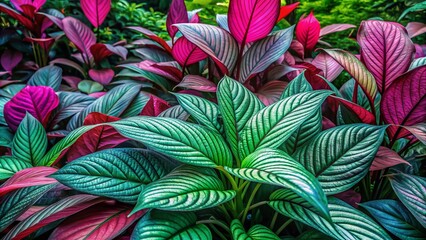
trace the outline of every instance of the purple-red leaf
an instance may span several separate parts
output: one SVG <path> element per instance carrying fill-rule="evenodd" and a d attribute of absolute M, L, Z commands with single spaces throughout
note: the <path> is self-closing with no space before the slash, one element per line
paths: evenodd
<path fill-rule="evenodd" d="M 298 41 L 297 40 L 293 40 L 290 46 L 290 49 L 294 51 L 301 59 L 304 59 L 304 46 Z"/>
<path fill-rule="evenodd" d="M 15 8 L 20 11 L 23 11 L 21 7 L 23 5 L 30 5 L 34 7 L 35 9 L 35 11 L 37 11 L 45 4 L 46 0 L 12 0 L 10 1 Z"/>
<path fill-rule="evenodd" d="M 98 70 L 92 69 L 90 70 L 89 71 L 89 75 L 91 79 L 103 85 L 108 85 L 111 81 L 113 78 L 115 73 L 114 72 L 112 69 L 102 69 Z"/>
<path fill-rule="evenodd" d="M 69 39 L 78 49 L 81 52 L 87 57 L 91 57 L 92 55 L 90 51 L 90 47 L 92 47 L 96 42 L 96 37 L 90 28 L 80 21 L 72 17 L 67 17 L 62 20 L 64 29 L 63 29 L 65 34 Z M 84 60 L 88 62 L 88 58 Z"/>
<path fill-rule="evenodd" d="M 347 30 L 352 28 L 356 28 L 356 26 L 351 24 L 332 24 L 327 26 L 326 26 L 321 29 L 320 32 L 320 37 L 322 37 L 329 34 L 333 33 Z"/>
<path fill-rule="evenodd" d="M 149 101 L 147 102 L 140 115 L 145 116 L 153 116 L 153 117 L 157 116 L 162 112 L 167 109 L 170 108 L 170 105 L 164 100 L 160 98 L 153 95 L 151 95 Z"/>
<path fill-rule="evenodd" d="M 96 28 L 97 28 L 103 23 L 107 16 L 110 10 L 111 6 L 111 0 L 80 0 L 81 7 L 83 11 L 83 12 L 92 25 Z"/>
<path fill-rule="evenodd" d="M 377 153 L 375 158 L 372 163 L 370 167 L 370 171 L 376 171 L 388 168 L 400 164 L 404 164 L 411 165 L 407 161 L 403 159 L 394 151 L 388 148 L 381 146 L 380 146 Z"/>
<path fill-rule="evenodd" d="M 35 27 L 33 22 L 28 18 L 22 15 L 18 12 L 6 5 L 2 3 L 0 3 L 0 12 L 6 13 L 7 14 L 11 17 L 15 19 L 24 26 L 24 27 L 33 32 L 35 31 Z"/>
<path fill-rule="evenodd" d="M 343 67 L 337 62 L 329 55 L 323 52 L 320 52 L 315 58 L 312 62 L 312 64 L 323 71 L 323 76 L 328 80 L 331 82 L 337 78 L 343 70 Z"/>
<path fill-rule="evenodd" d="M 412 60 L 415 49 L 411 40 L 408 36 L 403 27 L 394 23 L 374 20 L 362 21 L 358 34 L 357 40 L 361 48 L 361 57 L 367 68 L 372 74 L 377 82 L 378 90 L 382 95 L 385 91 L 398 76 L 407 71 Z"/>
<path fill-rule="evenodd" d="M 372 113 L 360 106 L 352 102 L 345 100 L 345 99 L 333 96 L 332 96 L 328 99 L 330 100 L 334 100 L 352 112 L 358 117 L 361 122 L 368 124 L 375 124 L 376 122 L 375 117 Z"/>
<path fill-rule="evenodd" d="M 178 30 L 177 31 L 176 27 L 172 26 L 173 24 L 184 23 L 188 23 L 189 21 L 188 15 L 184 0 L 173 0 L 170 6 L 170 7 L 166 22 L 167 30 L 171 38 L 173 39 Z"/>
<path fill-rule="evenodd" d="M 0 62 L 2 66 L 7 72 L 11 73 L 13 69 L 17 66 L 22 59 L 23 58 L 23 54 L 20 52 L 7 49 L 8 50 L 5 50 L 1 56 Z"/>
<path fill-rule="evenodd" d="M 320 24 L 318 20 L 317 20 L 314 15 L 312 11 L 308 16 L 304 18 L 302 17 L 297 24 L 295 34 L 296 32 L 296 39 L 303 45 L 306 52 L 308 52 L 312 51 L 315 47 L 319 39 L 320 35 Z"/>
<path fill-rule="evenodd" d="M 231 0 L 229 4 L 228 19 L 228 26 L 234 38 L 240 43 L 250 43 L 266 37 L 271 31 L 275 25 L 280 12 L 280 0 Z"/>
<path fill-rule="evenodd" d="M 52 88 L 44 86 L 27 86 L 19 92 L 9 101 L 5 104 L 4 109 L 4 114 L 6 122 L 10 128 L 14 131 L 16 130 L 19 124 L 25 116 L 27 112 L 36 118 L 46 128 L 48 124 L 50 113 L 57 107 L 59 103 L 58 97 Z"/>
<path fill-rule="evenodd" d="M 277 22 L 278 22 L 286 17 L 297 8 L 300 3 L 301 2 L 297 2 L 292 4 L 286 5 L 281 7 L 280 10 L 279 16 Z"/>
<path fill-rule="evenodd" d="M 140 69 L 153 73 L 171 80 L 179 83 L 182 77 L 182 72 L 179 65 L 176 61 L 169 62 L 165 62 L 157 63 L 150 60 L 146 60 L 139 63 L 138 66 Z"/>
<path fill-rule="evenodd" d="M 216 84 L 203 77 L 196 75 L 188 75 L 183 78 L 183 79 L 176 87 L 186 88 L 188 89 L 195 90 L 203 92 L 216 92 L 217 87 Z"/>
<path fill-rule="evenodd" d="M 173 46 L 172 51 L 173 58 L 183 67 L 196 63 L 207 58 L 207 54 L 206 54 L 199 48 L 192 43 L 188 41 L 185 37 L 182 37 L 177 40 Z"/>
<path fill-rule="evenodd" d="M 422 34 L 426 33 L 426 24 L 419 22 L 411 22 L 407 24 L 406 29 L 410 38 L 413 38 Z"/>
<path fill-rule="evenodd" d="M 280 98 L 284 90 L 288 83 L 286 82 L 276 80 L 267 83 L 263 86 L 257 91 L 256 96 L 266 105 L 264 106 L 268 106 L 280 100 Z"/>
<path fill-rule="evenodd" d="M 424 144 L 426 145 L 426 123 L 422 123 L 412 126 L 405 126 L 404 128 L 410 132 L 412 134 L 420 141 Z"/>
<path fill-rule="evenodd" d="M 157 43 L 162 47 L 168 52 L 170 53 L 171 52 L 171 48 L 167 42 L 161 38 L 151 31 L 147 29 L 140 27 L 127 27 L 132 30 L 137 31 L 143 34 L 150 39 Z"/>

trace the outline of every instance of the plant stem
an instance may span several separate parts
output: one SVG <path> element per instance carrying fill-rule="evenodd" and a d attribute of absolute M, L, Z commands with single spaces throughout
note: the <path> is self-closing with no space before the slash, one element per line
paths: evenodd
<path fill-rule="evenodd" d="M 238 191 L 238 187 L 234 179 L 222 166 L 219 166 L 215 169 L 217 169 L 223 173 L 224 174 L 231 184 L 233 190 Z"/>
<path fill-rule="evenodd" d="M 227 221 L 230 221 L 228 222 L 232 221 L 232 219 L 227 210 L 225 206 L 224 205 L 220 205 L 218 206 L 219 208 L 223 213 Z"/>
<path fill-rule="evenodd" d="M 276 221 L 278 216 L 278 212 L 275 212 L 271 221 L 269 229 L 270 227 L 271 231 L 275 226 Z"/>
<path fill-rule="evenodd" d="M 196 222 L 196 224 L 213 224 L 217 225 L 221 227 L 229 233 L 231 233 L 231 232 L 228 226 L 227 226 L 223 223 L 217 220 L 213 219 L 208 219 L 210 220 L 201 220 Z"/>
<path fill-rule="evenodd" d="M 247 206 L 244 211 L 242 218 L 242 224 L 244 224 L 245 220 L 247 217 L 248 212 L 252 206 L 250 206 L 257 192 L 260 188 L 262 184 L 258 183 L 257 183 L 251 194 L 249 199 L 247 203 Z"/>
<path fill-rule="evenodd" d="M 209 224 L 210 228 L 212 228 L 215 233 L 221 238 L 219 239 L 226 240 L 228 239 L 212 224 Z"/>
<path fill-rule="evenodd" d="M 275 235 L 279 235 L 287 226 L 293 222 L 293 221 L 294 220 L 291 219 L 287 220 L 275 233 L 277 234 Z"/>

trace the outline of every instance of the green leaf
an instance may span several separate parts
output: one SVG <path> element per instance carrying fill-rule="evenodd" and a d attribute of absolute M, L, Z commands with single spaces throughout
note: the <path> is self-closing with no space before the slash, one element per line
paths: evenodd
<path fill-rule="evenodd" d="M 418 58 L 413 61 L 410 66 L 409 70 L 411 70 L 418 67 L 426 65 L 426 57 L 420 57 L 422 58 Z"/>
<path fill-rule="evenodd" d="M 304 199 L 298 196 L 290 190 L 286 189 L 281 189 L 271 194 L 269 205 L 281 214 L 314 228 L 336 239 L 340 239 L 344 240 L 351 239 L 378 239 L 382 240 L 387 239 L 391 239 L 383 229 L 369 217 L 360 211 L 352 207 L 340 200 L 333 198 L 328 198 L 328 209 L 329 207 L 332 222 L 329 221 L 320 216 Z"/>
<path fill-rule="evenodd" d="M 184 121 L 186 121 L 189 117 L 190 115 L 179 105 L 178 105 L 167 109 L 158 115 L 158 117 L 164 117 L 178 119 Z"/>
<path fill-rule="evenodd" d="M 32 167 L 32 165 L 28 162 L 20 160 L 12 156 L 1 156 L 0 159 L 0 180 L 6 179 L 11 177 L 17 172 L 24 169 Z"/>
<path fill-rule="evenodd" d="M 149 151 L 140 149 L 109 149 L 84 156 L 67 164 L 50 177 L 54 178 L 63 184 L 73 189 L 90 194 L 112 198 L 127 203 L 136 203 L 139 194 L 142 190 L 143 186 L 159 179 L 167 174 L 171 169 L 165 165 L 166 161 L 159 155 Z"/>
<path fill-rule="evenodd" d="M 28 82 L 28 85 L 35 86 L 48 86 L 57 91 L 59 90 L 62 79 L 62 68 L 53 65 L 49 65 L 39 69 L 34 73 Z"/>
<path fill-rule="evenodd" d="M 231 150 L 234 155 L 238 157 L 238 144 L 240 140 L 242 129 L 250 118 L 264 107 L 263 103 L 251 92 L 241 84 L 234 80 L 226 76 L 218 83 L 217 95 L 219 108 L 223 118 L 223 122 L 227 141 L 231 147 Z"/>
<path fill-rule="evenodd" d="M 419 221 L 422 226 L 426 228 L 426 178 L 418 176 L 411 175 L 405 174 L 396 174 L 389 177 L 393 189 L 398 197 L 405 206 L 415 217 Z"/>
<path fill-rule="evenodd" d="M 78 88 L 81 92 L 89 94 L 97 92 L 101 92 L 104 88 L 103 85 L 97 82 L 89 80 L 84 80 L 78 83 Z"/>
<path fill-rule="evenodd" d="M 299 163 L 284 152 L 278 150 L 268 149 L 261 149 L 248 156 L 242 161 L 241 168 L 224 168 L 231 174 L 246 180 L 261 183 L 265 183 L 283 187 L 291 190 L 301 197 L 305 199 L 320 212 L 321 216 L 329 218 L 329 215 L 327 207 L 327 199 L 318 180 Z"/>
<path fill-rule="evenodd" d="M 203 240 L 208 240 L 213 238 L 209 228 L 203 224 L 196 224 L 197 219 L 195 213 L 191 212 L 167 212 L 156 210 L 152 210 L 141 219 L 136 225 L 131 237 L 131 240 L 147 239 L 148 240 L 174 239 Z"/>
<path fill-rule="evenodd" d="M 49 184 L 47 185 L 39 186 L 35 186 L 23 188 L 20 189 L 7 194 L 3 199 L 0 205 L 0 232 L 2 231 L 15 221 L 15 220 L 29 208 L 43 195 L 48 191 L 53 188 L 56 184 Z"/>
<path fill-rule="evenodd" d="M 220 133 L 222 126 L 218 121 L 219 111 L 218 106 L 214 103 L 203 98 L 192 95 L 186 94 L 174 94 L 182 107 L 200 124 L 205 126 L 211 130 Z"/>
<path fill-rule="evenodd" d="M 398 20 L 398 23 L 402 19 L 408 14 L 413 12 L 417 12 L 424 11 L 426 8 L 426 1 L 421 2 L 417 3 L 410 7 L 404 10 L 404 11 L 401 15 Z"/>
<path fill-rule="evenodd" d="M 143 109 L 146 105 L 150 99 L 150 97 L 148 94 L 141 92 L 134 98 L 134 99 L 132 102 L 121 115 L 120 117 L 123 118 L 137 116 L 141 113 Z"/>
<path fill-rule="evenodd" d="M 231 229 L 232 235 L 234 240 L 245 240 L 249 239 L 256 240 L 279 240 L 280 238 L 268 228 L 260 224 L 252 226 L 247 233 L 244 228 L 244 227 L 241 222 L 237 219 L 234 219 L 231 223 Z"/>
<path fill-rule="evenodd" d="M 41 166 L 40 161 L 43 157 L 47 148 L 47 144 L 48 142 L 46 133 L 44 128 L 42 124 L 35 118 L 27 112 L 26 116 L 21 122 L 19 126 L 13 139 L 12 146 L 12 155 L 21 160 L 29 163 L 35 166 Z"/>
<path fill-rule="evenodd" d="M 403 204 L 395 200 L 386 199 L 384 200 L 379 200 L 367 202 L 360 204 L 359 205 L 366 209 L 380 224 L 390 232 L 396 236 L 402 239 L 413 240 L 417 240 L 426 239 L 426 231 L 408 210 L 404 206 Z"/>
<path fill-rule="evenodd" d="M 136 207 L 133 209 L 132 214 L 142 209 L 153 208 L 164 210 L 181 211 L 192 211 L 210 208 L 221 204 L 234 198 L 237 193 L 233 190 L 225 190 L 222 182 L 218 178 L 213 170 L 209 169 L 202 169 L 190 166 L 184 166 L 176 169 L 163 178 L 160 179 L 145 186 L 140 194 Z"/>
<path fill-rule="evenodd" d="M 155 74 L 141 69 L 133 64 L 126 64 L 118 66 L 125 68 L 116 75 L 116 77 L 134 77 L 143 78 L 148 80 L 156 84 L 165 92 L 166 92 L 172 88 L 170 83 L 164 78 Z"/>
<path fill-rule="evenodd" d="M 234 219 L 231 223 L 230 228 L 232 235 L 233 240 L 243 240 L 250 239 L 249 235 L 246 232 L 243 225 L 238 219 Z"/>
<path fill-rule="evenodd" d="M 10 148 L 12 144 L 13 138 L 13 134 L 10 132 L 9 127 L 0 127 L 0 146 L 2 147 L 6 147 Z"/>
<path fill-rule="evenodd" d="M 160 152 L 186 164 L 206 167 L 231 166 L 232 162 L 232 156 L 226 144 L 221 136 L 217 133 L 195 124 L 184 122 L 180 120 L 167 118 L 141 116 L 126 119 L 108 124 L 115 128 L 122 136 L 141 142 L 148 147 L 156 151 Z"/>
<path fill-rule="evenodd" d="M 304 71 L 301 73 L 288 84 L 281 96 L 281 99 L 283 99 L 294 95 L 300 93 L 313 91 L 312 87 L 311 86 L 305 77 L 304 73 L 306 72 Z"/>
<path fill-rule="evenodd" d="M 385 131 L 385 127 L 380 127 L 363 124 L 356 124 L 352 125 L 346 125 L 337 127 L 324 131 L 311 141 L 295 152 L 292 156 L 298 161 L 309 171 L 317 177 L 324 191 L 328 195 L 333 195 L 348 190 L 362 179 L 368 173 L 370 165 L 374 159 L 380 145 L 382 143 Z"/>
<path fill-rule="evenodd" d="M 263 109 L 249 119 L 241 134 L 240 151 L 240 158 L 242 159 L 257 150 L 264 148 L 277 148 L 282 144 L 309 118 L 315 115 L 320 108 L 323 102 L 332 92 L 328 91 L 312 91 L 314 92 L 301 93 L 284 99 Z"/>
<path fill-rule="evenodd" d="M 85 108 L 97 99 L 84 94 L 77 92 L 58 92 L 57 94 L 59 98 L 59 104 L 52 114 L 53 118 L 53 124 L 55 124 L 82 111 Z"/>

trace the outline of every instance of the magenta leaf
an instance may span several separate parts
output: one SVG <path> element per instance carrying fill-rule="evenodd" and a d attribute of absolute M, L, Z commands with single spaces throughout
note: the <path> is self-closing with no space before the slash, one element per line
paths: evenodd
<path fill-rule="evenodd" d="M 148 72 L 153 73 L 179 83 L 182 78 L 182 70 L 180 69 L 180 65 L 176 62 L 175 61 L 169 62 L 164 62 L 158 63 L 148 60 L 147 60 L 140 62 L 138 65 L 139 68 Z"/>
<path fill-rule="evenodd" d="M 58 106 L 59 102 L 58 97 L 52 88 L 43 86 L 27 86 L 14 96 L 11 100 L 6 103 L 4 107 L 5 119 L 9 127 L 14 131 L 16 130 L 19 124 L 25 116 L 27 112 L 36 118 L 46 128 L 48 125 L 49 117 L 52 111 Z"/>
<path fill-rule="evenodd" d="M 12 73 L 12 71 L 19 63 L 22 59 L 23 58 L 23 54 L 22 53 L 18 51 L 15 51 L 8 49 L 6 50 L 5 50 L 1 56 L 0 62 L 4 70 L 5 70 L 9 73 Z"/>
<path fill-rule="evenodd" d="M 361 23 L 357 38 L 359 44 L 361 48 L 361 57 L 367 68 L 372 74 L 376 80 L 379 91 L 382 95 L 385 91 L 397 77 L 408 70 L 414 53 L 414 46 L 411 40 L 403 28 L 404 27 L 388 22 L 373 20 L 369 20 Z"/>
<path fill-rule="evenodd" d="M 413 38 L 422 34 L 426 33 L 426 24 L 419 22 L 411 22 L 407 24 L 406 29 L 410 38 Z"/>
<path fill-rule="evenodd" d="M 347 30 L 352 28 L 356 28 L 356 26 L 351 24 L 332 24 L 327 26 L 326 26 L 321 29 L 320 32 L 320 37 L 322 37 L 329 34 L 338 32 Z"/>
<path fill-rule="evenodd" d="M 172 0 L 166 22 L 167 30 L 169 34 L 172 39 L 174 38 L 178 30 L 177 31 L 176 27 L 172 26 L 173 24 L 184 23 L 188 23 L 189 21 L 188 15 L 184 0 Z"/>
<path fill-rule="evenodd" d="M 411 126 L 405 126 L 404 128 L 410 132 L 412 134 L 420 141 L 425 145 L 426 145 L 426 123 L 421 123 Z"/>
<path fill-rule="evenodd" d="M 280 0 L 231 0 L 229 4 L 228 21 L 229 28 L 232 35 L 238 42 L 244 44 L 254 42 L 267 36 L 271 32 L 277 21 L 280 10 Z"/>
<path fill-rule="evenodd" d="M 185 37 L 182 37 L 177 40 L 173 46 L 172 51 L 173 58 L 183 67 L 196 63 L 206 58 L 207 58 L 207 54 L 206 54 L 199 48 L 192 43 L 188 41 Z"/>
<path fill-rule="evenodd" d="M 214 26 L 203 24 L 179 24 L 175 25 L 186 38 L 188 40 L 194 44 L 212 58 L 219 68 L 223 74 L 227 74 L 232 71 L 236 63 L 238 51 L 239 51 L 237 42 L 234 39 L 227 31 L 221 28 Z"/>
<path fill-rule="evenodd" d="M 107 16 L 110 10 L 111 6 L 111 0 L 80 0 L 81 7 L 83 11 L 83 12 L 92 25 L 96 28 L 97 28 L 103 23 Z"/>
<path fill-rule="evenodd" d="M 28 18 L 22 15 L 18 12 L 6 5 L 2 3 L 0 3 L 0 12 L 6 13 L 7 14 L 11 17 L 15 19 L 24 26 L 24 27 L 33 32 L 36 30 L 33 22 Z"/>
<path fill-rule="evenodd" d="M 176 87 L 186 88 L 189 89 L 204 92 L 216 92 L 217 87 L 216 84 L 201 76 L 195 75 L 188 75 L 183 78 L 183 79 Z"/>
<path fill-rule="evenodd" d="M 91 58 L 92 55 L 90 51 L 90 47 L 96 43 L 96 38 L 92 30 L 80 21 L 72 17 L 67 17 L 62 20 L 64 29 L 63 29 L 65 34 L 69 39 L 78 49 L 81 52 L 85 55 L 85 57 Z M 90 62 L 86 58 L 85 61 Z"/>
<path fill-rule="evenodd" d="M 279 15 L 277 22 L 285 18 L 286 17 L 297 8 L 300 3 L 301 2 L 297 2 L 292 4 L 286 5 L 281 7 Z"/>
<path fill-rule="evenodd" d="M 276 80 L 267 83 L 263 86 L 257 91 L 256 96 L 266 105 L 264 106 L 268 106 L 280 100 L 280 98 L 284 90 L 287 85 L 287 82 L 280 81 Z"/>
<path fill-rule="evenodd" d="M 37 12 L 44 4 L 45 4 L 46 0 L 12 0 L 10 1 L 15 8 L 20 11 L 22 11 L 21 5 L 30 5 L 34 7 Z"/>
<path fill-rule="evenodd" d="M 337 78 L 343 70 L 343 67 L 330 56 L 324 52 L 320 52 L 315 58 L 312 62 L 312 64 L 323 71 L 323 75 L 325 78 L 331 82 Z"/>
<path fill-rule="evenodd" d="M 203 9 L 195 9 L 197 10 L 189 11 L 188 12 L 189 23 L 199 23 L 201 22 L 200 20 L 200 16 L 199 18 L 198 12 L 199 12 Z"/>
<path fill-rule="evenodd" d="M 98 70 L 94 69 L 90 69 L 92 70 L 89 70 L 89 75 L 91 79 L 103 85 L 108 85 L 112 80 L 115 74 L 113 70 L 111 69 L 102 69 Z"/>
<path fill-rule="evenodd" d="M 370 171 L 376 171 L 384 169 L 395 166 L 399 164 L 403 164 L 410 165 L 410 163 L 403 159 L 394 151 L 388 148 L 381 146 L 380 146 L 371 166 L 370 167 Z"/>
<path fill-rule="evenodd" d="M 151 31 L 147 29 L 140 27 L 128 27 L 128 28 L 139 32 L 143 34 L 150 39 L 157 43 L 162 47 L 168 52 L 171 52 L 171 48 L 167 42 L 161 38 Z"/>
<path fill-rule="evenodd" d="M 320 35 L 320 24 L 318 20 L 317 20 L 314 15 L 312 11 L 308 16 L 304 18 L 302 16 L 296 27 L 295 34 L 296 32 L 296 39 L 304 46 L 305 50 L 305 52 L 309 52 L 313 50 L 315 47 L 319 39 Z"/>
<path fill-rule="evenodd" d="M 149 101 L 147 102 L 140 115 L 147 116 L 157 116 L 162 112 L 167 109 L 170 108 L 170 105 L 164 100 L 160 98 L 153 95 L 151 95 Z"/>

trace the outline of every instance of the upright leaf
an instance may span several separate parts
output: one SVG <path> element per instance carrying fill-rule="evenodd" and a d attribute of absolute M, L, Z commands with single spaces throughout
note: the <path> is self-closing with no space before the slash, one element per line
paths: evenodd
<path fill-rule="evenodd" d="M 35 86 L 48 86 L 52 88 L 53 90 L 58 91 L 62 80 L 62 68 L 55 66 L 51 65 L 53 66 L 48 66 L 41 68 L 35 72 L 28 82 L 28 85 Z"/>
<path fill-rule="evenodd" d="M 306 79 L 305 76 L 304 72 L 302 72 L 289 83 L 283 92 L 281 96 L 281 99 L 283 99 L 297 94 L 300 93 L 313 91 L 312 87 Z"/>
<path fill-rule="evenodd" d="M 111 0 L 80 0 L 80 4 L 83 11 L 86 17 L 95 28 L 97 28 L 103 23 L 107 16 L 110 10 L 111 6 Z"/>
<path fill-rule="evenodd" d="M 312 11 L 308 16 L 304 18 L 302 16 L 298 23 L 295 30 L 296 35 L 296 39 L 304 46 L 305 50 L 305 52 L 309 52 L 313 50 L 315 47 L 319 39 L 320 35 L 320 24 L 318 20 L 317 20 L 314 15 Z"/>
<path fill-rule="evenodd" d="M 300 2 L 297 2 L 283 6 L 280 9 L 280 13 L 277 22 L 285 18 L 291 13 L 299 6 Z"/>
<path fill-rule="evenodd" d="M 172 27 L 173 24 L 184 23 L 188 23 L 189 21 L 187 10 L 184 0 L 172 0 L 167 17 L 166 23 L 167 27 L 167 30 L 171 38 L 173 39 L 178 30 L 173 26 Z"/>
<path fill-rule="evenodd" d="M 343 67 L 330 56 L 324 52 L 320 52 L 314 59 L 312 62 L 312 64 L 323 71 L 323 75 L 327 80 L 331 82 L 337 78 L 341 73 L 343 71 Z"/>
<path fill-rule="evenodd" d="M 85 24 L 78 20 L 72 17 L 67 17 L 62 20 L 63 26 L 63 30 L 65 34 L 69 39 L 78 49 L 78 50 L 84 54 L 83 59 L 88 64 L 89 59 L 92 55 L 90 51 L 90 47 L 96 43 L 96 37 L 90 28 L 88 28 Z"/>

